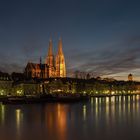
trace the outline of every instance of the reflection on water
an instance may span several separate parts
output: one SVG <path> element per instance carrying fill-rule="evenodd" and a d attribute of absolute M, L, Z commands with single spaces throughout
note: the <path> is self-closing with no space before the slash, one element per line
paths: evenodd
<path fill-rule="evenodd" d="M 21 111 L 21 109 L 16 109 L 15 111 L 16 121 L 16 125 L 17 131 L 16 129 L 17 134 L 16 135 L 18 139 L 20 137 L 21 129 L 20 131 L 21 127 L 21 123 L 23 122 L 22 118 L 23 120 L 23 115 Z"/>
<path fill-rule="evenodd" d="M 35 139 L 39 139 L 43 140 L 47 139 L 52 140 L 72 140 L 70 139 L 76 140 L 95 139 L 93 140 L 106 139 L 111 139 L 115 140 L 122 139 L 135 139 L 135 137 L 140 136 L 139 129 L 140 131 L 140 98 L 139 94 L 134 96 L 121 96 L 101 98 L 93 98 L 88 102 L 83 102 L 67 104 L 55 103 L 40 104 L 20 105 L 4 105 L 0 104 L 0 140 L 16 140 Z"/>
<path fill-rule="evenodd" d="M 67 127 L 67 118 L 69 114 L 68 112 L 69 110 L 69 106 L 67 105 L 56 104 L 54 103 L 55 104 L 50 104 L 42 105 L 42 107 L 41 111 L 43 112 L 42 114 L 42 118 L 40 118 L 42 121 L 42 127 L 40 128 L 43 128 L 43 134 L 45 134 L 44 138 L 47 137 L 53 137 L 55 139 L 59 138 L 58 139 L 64 140 L 66 139 Z M 55 130 L 55 134 L 54 132 Z"/>
<path fill-rule="evenodd" d="M 0 121 L 1 125 L 3 125 L 5 120 L 5 106 L 4 105 L 0 105 L 0 115 L 1 113 L 0 117 Z"/>
<path fill-rule="evenodd" d="M 83 119 L 86 120 L 87 111 L 86 108 L 87 108 L 86 105 L 83 105 Z"/>

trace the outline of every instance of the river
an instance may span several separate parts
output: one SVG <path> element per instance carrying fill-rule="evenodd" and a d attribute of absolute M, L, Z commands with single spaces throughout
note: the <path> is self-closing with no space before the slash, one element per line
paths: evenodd
<path fill-rule="evenodd" d="M 140 95 L 135 96 L 123 96 L 113 97 L 91 98 L 91 100 L 86 102 L 68 103 L 56 103 L 34 104 L 10 105 L 4 105 L 0 104 L 0 140 L 93 140 L 131 140 L 140 139 Z"/>

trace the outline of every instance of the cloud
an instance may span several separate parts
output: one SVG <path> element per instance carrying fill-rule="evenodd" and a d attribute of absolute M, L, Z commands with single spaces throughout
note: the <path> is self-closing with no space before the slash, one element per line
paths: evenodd
<path fill-rule="evenodd" d="M 0 71 L 5 72 L 11 73 L 12 72 L 23 72 L 24 71 L 23 66 L 20 65 L 16 63 L 11 64 L 1 63 L 0 67 Z"/>
<path fill-rule="evenodd" d="M 78 51 L 76 56 L 76 51 L 71 58 L 75 60 L 77 59 L 79 60 L 81 57 L 81 61 L 77 62 L 75 61 L 74 64 L 75 62 L 74 67 L 72 63 L 69 67 L 70 71 L 72 71 L 77 70 L 90 72 L 94 74 L 95 75 L 105 75 L 116 74 L 121 72 L 125 72 L 136 69 L 140 68 L 140 54 L 139 56 L 140 48 L 140 36 L 133 36 L 122 40 L 121 44 L 120 42 L 117 42 L 109 46 L 104 47 L 101 49 L 94 52 L 91 50 L 85 53 L 78 53 Z"/>
<path fill-rule="evenodd" d="M 77 48 L 76 51 L 72 51 L 72 53 L 65 54 L 66 60 L 66 64 L 67 70 L 69 75 L 75 71 L 77 70 L 82 71 L 93 73 L 94 76 L 98 76 L 109 75 L 118 74 L 124 72 L 132 71 L 140 68 L 140 54 L 139 56 L 140 48 L 140 36 L 133 36 L 111 43 L 106 42 L 108 43 L 96 44 L 100 46 L 98 49 L 97 46 L 91 47 L 91 49 L 81 49 L 81 50 Z M 24 41 L 23 46 L 21 50 L 21 57 L 19 56 L 13 56 L 12 54 L 8 53 L 6 54 L 0 53 L 0 61 L 1 65 L 0 66 L 0 70 L 6 72 L 13 72 L 11 71 L 21 72 L 23 71 L 26 64 L 29 60 L 32 61 L 38 60 L 39 62 L 39 57 L 41 54 L 41 50 L 44 50 L 42 43 L 39 37 L 35 36 L 31 36 L 33 37 L 27 37 Z"/>
<path fill-rule="evenodd" d="M 18 57 L 18 56 L 11 53 L 4 53 L 0 52 L 0 71 L 5 72 L 11 73 L 12 72 L 23 72 L 24 68 L 24 64 L 25 65 L 23 61 L 22 62 L 22 58 Z"/>

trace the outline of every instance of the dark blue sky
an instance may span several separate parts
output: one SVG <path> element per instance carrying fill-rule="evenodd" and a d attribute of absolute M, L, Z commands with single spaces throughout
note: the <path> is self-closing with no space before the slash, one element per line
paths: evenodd
<path fill-rule="evenodd" d="M 126 79 L 129 73 L 133 73 L 136 79 L 140 79 L 140 0 L 1 0 L 0 3 L 0 70 L 8 72 L 17 71 L 22 72 L 28 61 L 39 62 L 39 58 L 41 55 L 44 60 L 47 53 L 49 38 L 52 36 L 54 47 L 54 52 L 57 52 L 57 43 L 60 36 L 62 36 L 63 42 L 63 50 L 65 54 L 68 74 L 76 70 L 92 72 L 95 76 L 100 75 L 106 77 L 113 77 L 119 79 Z"/>

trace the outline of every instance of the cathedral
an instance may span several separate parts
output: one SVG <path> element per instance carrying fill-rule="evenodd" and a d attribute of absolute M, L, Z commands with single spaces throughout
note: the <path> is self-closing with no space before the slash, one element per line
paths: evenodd
<path fill-rule="evenodd" d="M 54 56 L 53 51 L 53 44 L 52 39 L 50 39 L 49 44 L 48 52 L 45 60 L 45 64 L 44 62 L 43 64 L 40 58 L 40 63 L 34 63 L 28 62 L 28 63 L 25 69 L 25 74 L 27 78 L 45 78 L 62 77 L 66 77 L 66 72 L 65 59 L 64 54 L 62 48 L 62 39 L 59 39 L 58 46 L 58 50 L 56 56 Z"/>

